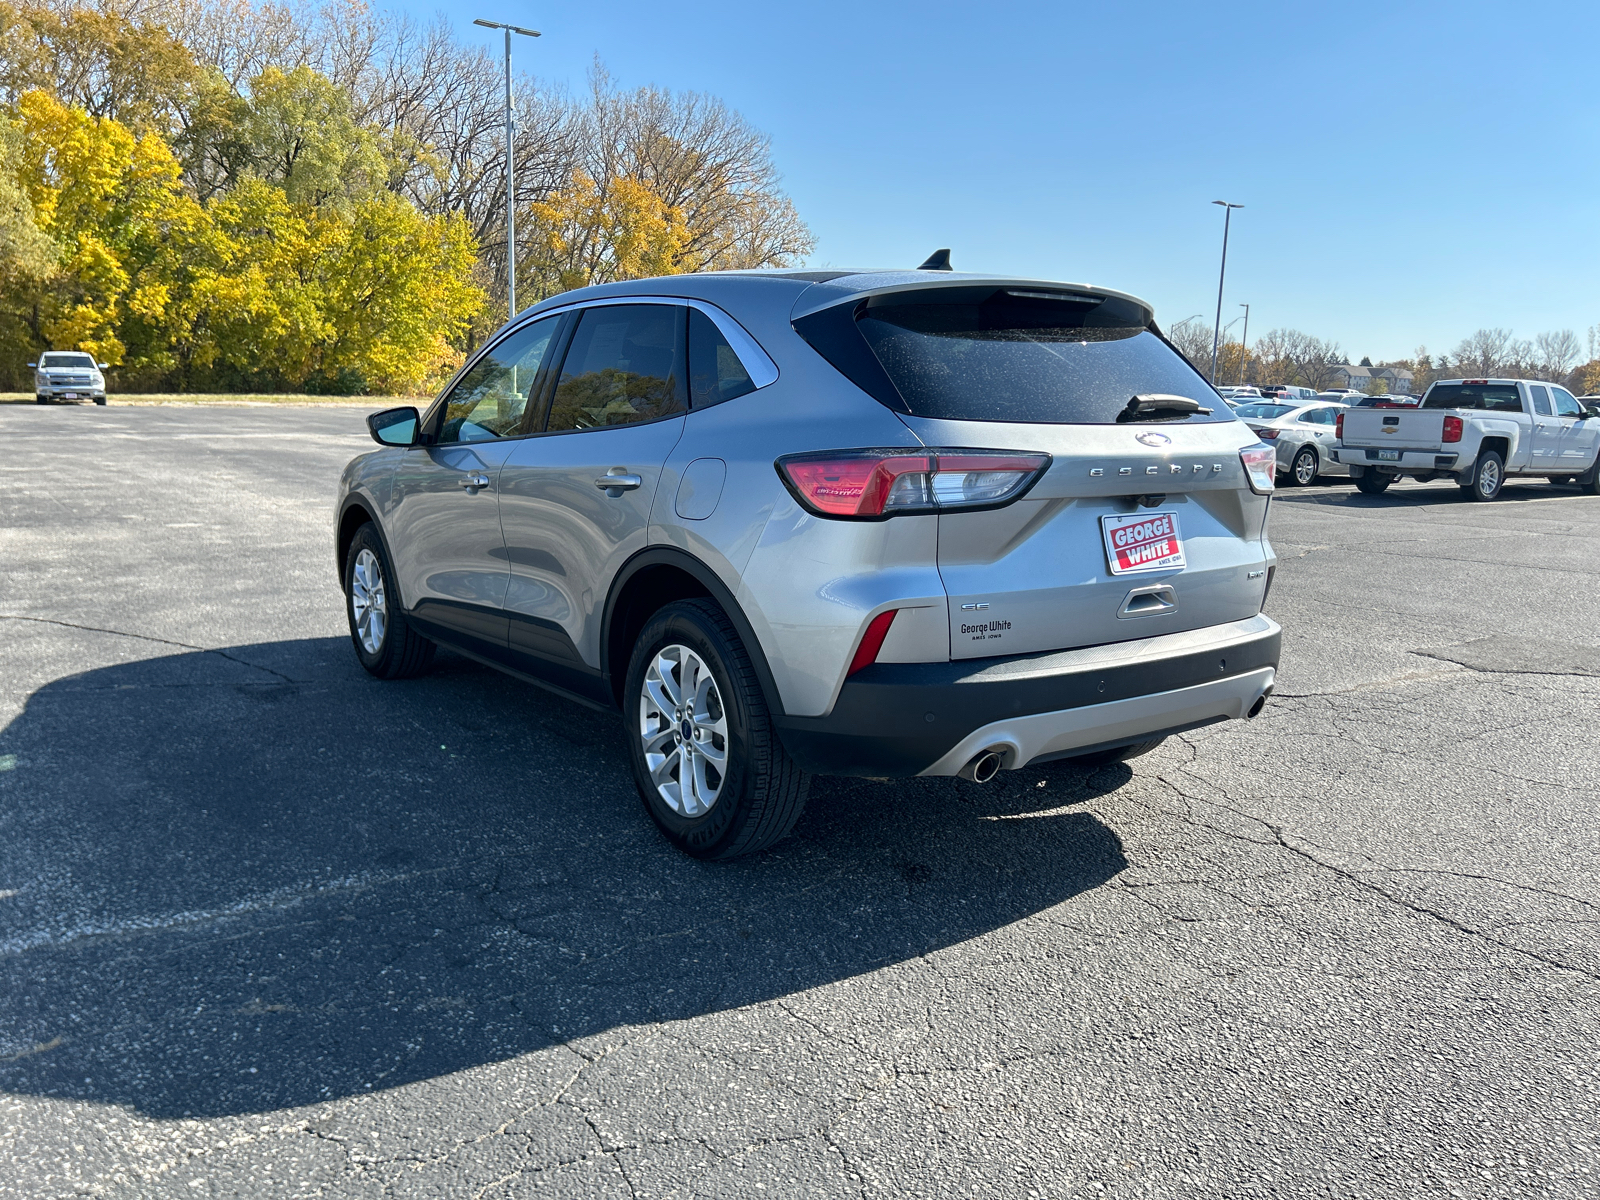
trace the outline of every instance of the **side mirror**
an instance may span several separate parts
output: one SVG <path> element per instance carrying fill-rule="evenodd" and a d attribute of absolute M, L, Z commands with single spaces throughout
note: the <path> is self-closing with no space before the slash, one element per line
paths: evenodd
<path fill-rule="evenodd" d="M 109 364 L 102 362 L 97 363 L 97 370 L 104 371 L 109 369 Z"/>
<path fill-rule="evenodd" d="M 416 444 L 419 421 L 419 413 L 415 407 L 406 406 L 394 408 L 369 415 L 366 420 L 371 435 L 375 441 L 384 446 L 410 446 Z"/>
<path fill-rule="evenodd" d="M 26 365 L 27 367 L 37 369 L 38 365 L 36 362 L 28 362 Z"/>
<path fill-rule="evenodd" d="M 1585 406 L 1585 415 L 1589 417 L 1600 417 L 1600 406 L 1594 405 Z"/>

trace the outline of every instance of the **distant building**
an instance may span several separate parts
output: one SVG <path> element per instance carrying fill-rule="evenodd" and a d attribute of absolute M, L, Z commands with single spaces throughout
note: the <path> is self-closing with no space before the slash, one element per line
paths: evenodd
<path fill-rule="evenodd" d="M 1344 363 L 1334 365 L 1330 368 L 1334 376 L 1332 387 L 1368 391 L 1375 380 L 1384 380 L 1388 393 L 1411 393 L 1414 379 L 1412 371 L 1399 367 L 1365 367 Z"/>

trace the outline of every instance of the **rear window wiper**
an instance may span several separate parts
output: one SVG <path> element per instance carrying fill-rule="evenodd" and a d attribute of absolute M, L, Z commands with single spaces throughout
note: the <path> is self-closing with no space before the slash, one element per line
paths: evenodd
<path fill-rule="evenodd" d="M 1150 419 L 1180 419 L 1196 414 L 1210 416 L 1214 410 L 1202 406 L 1191 398 L 1173 394 L 1152 393 L 1135 395 L 1115 419 L 1119 423 Z"/>

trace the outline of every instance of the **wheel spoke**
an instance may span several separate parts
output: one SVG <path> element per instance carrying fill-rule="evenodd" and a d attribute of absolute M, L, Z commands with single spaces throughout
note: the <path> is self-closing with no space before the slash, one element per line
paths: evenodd
<path fill-rule="evenodd" d="M 644 738 L 644 750 L 647 756 L 664 753 L 661 748 L 665 745 L 669 744 L 675 732 L 672 722 L 668 721 L 654 733 L 645 733 Z"/>
<path fill-rule="evenodd" d="M 645 699 L 655 710 L 654 715 L 660 715 L 671 726 L 676 707 L 676 703 L 667 690 L 662 679 L 647 676 L 644 682 Z"/>

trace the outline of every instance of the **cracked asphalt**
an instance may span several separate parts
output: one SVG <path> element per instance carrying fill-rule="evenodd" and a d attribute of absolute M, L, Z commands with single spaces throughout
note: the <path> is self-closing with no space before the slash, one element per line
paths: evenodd
<path fill-rule="evenodd" d="M 685 859 L 663 843 L 640 811 L 614 721 L 446 654 L 427 678 L 389 685 L 364 676 L 349 649 L 331 555 L 330 502 L 339 466 L 367 446 L 359 409 L 3 408 L 0 469 L 0 1197 L 414 1196 L 1593 1197 L 1600 1189 L 1600 500 L 1544 485 L 1512 485 L 1497 505 L 1466 504 L 1451 485 L 1403 485 L 1370 499 L 1342 484 L 1282 493 L 1271 518 L 1281 566 L 1267 609 L 1286 629 L 1279 692 L 1260 719 L 1194 732 L 1133 763 L 1090 773 L 1064 765 L 1006 773 L 994 784 L 817 780 L 798 834 L 767 855 L 720 866 Z"/>

